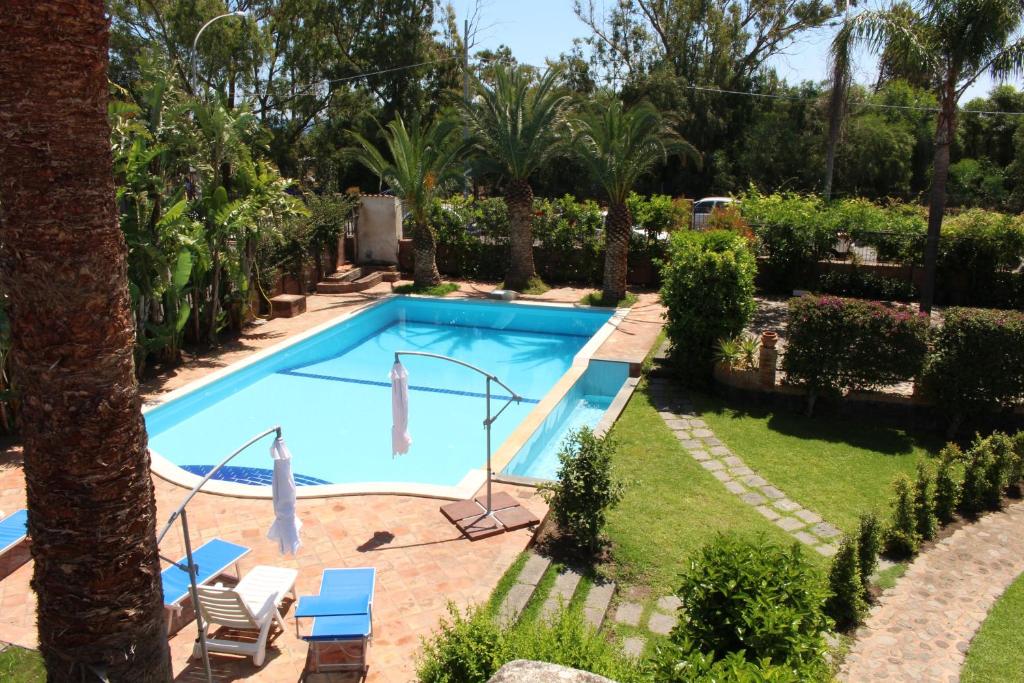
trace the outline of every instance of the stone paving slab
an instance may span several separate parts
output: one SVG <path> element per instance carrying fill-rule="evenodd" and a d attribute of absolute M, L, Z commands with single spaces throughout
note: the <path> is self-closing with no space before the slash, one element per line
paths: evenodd
<path fill-rule="evenodd" d="M 656 609 L 668 613 L 674 614 L 682 605 L 682 601 L 677 595 L 668 595 L 658 599 L 656 603 Z"/>
<path fill-rule="evenodd" d="M 624 602 L 619 604 L 614 617 L 614 620 L 619 623 L 631 626 L 638 626 L 643 612 L 643 607 L 640 603 L 630 602 Z"/>
<path fill-rule="evenodd" d="M 650 615 L 648 622 L 648 629 L 653 633 L 664 636 L 670 633 L 677 623 L 677 619 L 674 615 L 670 615 L 658 612 L 655 612 Z"/>
<path fill-rule="evenodd" d="M 969 644 L 994 603 L 1024 568 L 1024 502 L 1017 502 L 1002 512 L 988 514 L 977 522 L 961 528 L 916 558 L 895 586 L 884 593 L 857 636 L 840 670 L 840 680 L 856 683 L 950 682 L 958 680 Z"/>
<path fill-rule="evenodd" d="M 529 601 L 535 590 L 536 586 L 526 584 L 516 583 L 509 591 L 499 610 L 499 622 L 504 626 L 510 625 L 516 621 Z"/>
<path fill-rule="evenodd" d="M 584 609 L 584 616 L 586 620 L 593 628 L 598 629 L 602 626 L 608 610 L 610 602 L 615 592 L 616 586 L 615 582 L 608 582 L 593 585 L 585 600 Z"/>
<path fill-rule="evenodd" d="M 558 575 L 543 605 L 541 613 L 544 619 L 549 619 L 556 613 L 560 606 L 569 604 L 582 576 L 574 570 L 568 569 Z"/>
<path fill-rule="evenodd" d="M 539 583 L 542 577 L 550 565 L 550 559 L 532 552 L 531 552 L 517 579 L 517 583 L 535 586 Z"/>
<path fill-rule="evenodd" d="M 643 652 L 645 644 L 645 639 L 635 636 L 624 639 L 622 647 L 624 654 L 633 658 L 639 658 Z"/>

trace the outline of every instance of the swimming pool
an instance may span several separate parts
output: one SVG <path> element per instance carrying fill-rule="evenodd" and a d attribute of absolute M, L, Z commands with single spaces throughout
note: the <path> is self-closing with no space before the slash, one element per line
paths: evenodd
<path fill-rule="evenodd" d="M 525 399 L 519 404 L 512 404 L 493 425 L 493 445 L 496 450 L 575 363 L 583 364 L 614 326 L 613 312 L 560 306 L 394 297 L 322 326 L 168 395 L 161 404 L 144 411 L 155 472 L 187 485 L 254 434 L 278 423 L 291 450 L 297 483 L 309 494 L 372 492 L 413 493 L 453 497 L 469 495 L 484 480 L 484 378 L 466 368 L 429 358 L 405 357 L 410 386 L 409 431 L 414 441 L 407 455 L 391 458 L 390 369 L 396 350 L 424 351 L 456 357 L 495 374 Z M 242 453 L 219 478 L 228 485 L 222 491 L 253 496 L 252 487 L 270 483 L 269 436 L 264 447 L 260 444 Z"/>

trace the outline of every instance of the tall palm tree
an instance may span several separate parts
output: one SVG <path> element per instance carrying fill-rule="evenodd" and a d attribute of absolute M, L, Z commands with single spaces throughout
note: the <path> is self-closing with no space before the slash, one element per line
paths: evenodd
<path fill-rule="evenodd" d="M 847 60 L 855 46 L 863 45 L 915 71 L 926 70 L 936 85 L 939 106 L 936 131 L 925 260 L 925 279 L 921 297 L 921 310 L 930 313 L 934 298 L 938 246 L 946 200 L 946 185 L 950 160 L 950 147 L 955 138 L 958 100 L 981 75 L 988 73 L 997 78 L 1019 74 L 1024 66 L 1024 39 L 1017 35 L 1024 15 L 1024 6 L 1017 0 L 924 0 L 912 9 L 904 4 L 895 4 L 885 9 L 863 11 L 846 20 L 832 43 L 832 60 Z"/>
<path fill-rule="evenodd" d="M 134 325 L 129 303 L 125 239 L 119 227 L 113 181 L 107 103 L 108 32 L 103 0 L 10 0 L 0 12 L 0 220 L 0 286 L 9 296 L 14 368 L 23 408 L 21 424 L 33 567 L 32 587 L 38 596 L 37 619 L 39 642 L 49 681 L 94 680 L 99 673 L 112 681 L 167 681 L 170 673 L 155 531 L 155 505 L 143 419 L 133 363 Z"/>
<path fill-rule="evenodd" d="M 560 150 L 568 132 L 567 117 L 571 99 L 559 90 L 561 70 L 550 67 L 534 84 L 533 71 L 530 67 L 496 64 L 489 74 L 493 79 L 493 85 L 477 79 L 475 83 L 476 101 L 462 109 L 483 168 L 498 172 L 506 181 L 505 200 L 508 208 L 510 225 L 510 262 L 505 281 L 505 287 L 519 290 L 528 288 L 536 277 L 533 255 L 533 193 L 529 181 L 530 176 Z"/>
<path fill-rule="evenodd" d="M 431 204 L 448 187 L 461 178 L 461 161 L 465 146 L 458 122 L 449 117 L 440 118 L 423 130 L 417 121 L 408 128 L 399 114 L 382 131 L 390 159 L 386 158 L 376 146 L 356 133 L 352 133 L 361 148 L 357 156 L 360 162 L 378 176 L 401 199 L 413 222 L 414 287 L 427 287 L 439 284 L 441 279 L 436 263 L 436 236 L 428 220 Z"/>
<path fill-rule="evenodd" d="M 625 297 L 629 244 L 633 220 L 626 202 L 637 180 L 659 162 L 664 162 L 670 154 L 684 153 L 699 164 L 700 158 L 695 148 L 679 136 L 653 106 L 644 102 L 627 109 L 618 99 L 602 102 L 599 113 L 581 117 L 577 136 L 573 146 L 594 182 L 600 186 L 607 196 L 609 205 L 605 221 L 605 264 L 603 284 L 603 301 L 611 305 Z"/>

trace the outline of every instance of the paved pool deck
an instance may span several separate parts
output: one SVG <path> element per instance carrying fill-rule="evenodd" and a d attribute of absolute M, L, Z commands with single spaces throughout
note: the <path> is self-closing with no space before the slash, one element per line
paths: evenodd
<path fill-rule="evenodd" d="M 421 640 L 435 628 L 450 601 L 462 608 L 486 600 L 501 576 L 531 540 L 532 531 L 521 530 L 470 543 L 439 514 L 440 500 L 407 496 L 364 495 L 299 501 L 303 546 L 296 556 L 281 557 L 265 536 L 274 516 L 269 502 L 200 494 L 188 507 L 194 545 L 216 536 L 253 548 L 241 564 L 242 573 L 260 563 L 299 568 L 298 594 L 315 594 L 324 568 L 374 566 L 378 571 L 374 611 L 375 638 L 370 650 L 368 682 L 405 682 L 414 679 L 415 659 Z M 277 319 L 249 328 L 238 339 L 196 357 L 142 385 L 142 394 L 147 401 L 341 314 L 351 312 L 391 293 L 392 285 L 384 283 L 363 293 L 309 296 L 304 316 Z M 305 674 L 307 645 L 296 639 L 292 605 L 285 603 L 286 629 L 271 640 L 265 665 L 256 669 L 250 660 L 215 654 L 212 658 L 216 680 L 293 681 L 329 682 L 357 680 L 350 674 Z M 29 585 L 32 569 L 27 547 L 22 546 L 0 560 L 0 641 L 36 648 L 35 599 Z M 594 356 L 640 364 L 661 330 L 663 310 L 654 293 L 644 293 L 619 327 Z M 0 510 L 8 513 L 26 505 L 20 447 L 12 446 L 0 451 Z M 176 681 L 204 680 L 202 665 L 189 659 L 196 633 L 193 621 L 170 639 Z M 154 476 L 159 522 L 163 522 L 185 493 L 181 487 Z M 494 491 L 507 491 L 540 518 L 546 514 L 547 506 L 533 488 L 497 484 Z M 591 290 L 567 287 L 525 300 L 574 303 Z M 483 298 L 496 285 L 465 282 L 448 298 Z M 178 557 L 184 554 L 180 530 L 170 532 L 161 547 L 162 554 Z"/>

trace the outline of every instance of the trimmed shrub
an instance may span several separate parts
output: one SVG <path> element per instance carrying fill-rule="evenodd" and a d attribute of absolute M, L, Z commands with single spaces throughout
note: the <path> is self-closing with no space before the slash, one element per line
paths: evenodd
<path fill-rule="evenodd" d="M 928 320 L 906 307 L 835 297 L 802 296 L 789 301 L 789 322 L 786 350 L 783 357 L 783 367 L 790 382 L 805 386 L 810 390 L 811 404 L 818 394 L 848 390 L 863 390 L 897 383 L 914 377 L 922 367 L 927 349 Z"/>
<path fill-rule="evenodd" d="M 773 664 L 814 665 L 821 663 L 825 648 L 822 633 L 831 625 L 822 610 L 827 592 L 814 568 L 804 556 L 798 543 L 789 548 L 720 535 L 716 540 L 703 547 L 682 577 L 682 583 L 677 593 L 683 603 L 680 620 L 670 636 L 676 645 L 705 653 L 743 652 L 745 659 L 752 662 L 769 661 Z"/>
<path fill-rule="evenodd" d="M 833 558 L 828 577 L 829 588 L 831 593 L 824 606 L 825 613 L 834 620 L 837 629 L 844 631 L 850 630 L 860 624 L 867 609 L 864 586 L 860 569 L 857 536 L 845 536 L 840 544 L 837 553 Z"/>
<path fill-rule="evenodd" d="M 595 553 L 599 547 L 608 509 L 614 507 L 622 497 L 623 486 L 612 477 L 612 460 L 616 447 L 615 441 L 607 437 L 597 437 L 590 428 L 584 427 L 567 435 L 558 455 L 560 463 L 557 481 L 547 487 L 546 492 L 552 515 L 562 533 L 580 548 Z"/>
<path fill-rule="evenodd" d="M 955 430 L 964 417 L 1010 406 L 1024 399 L 1024 312 L 981 309 L 953 308 L 946 312 L 944 323 L 933 335 L 932 350 L 928 357 L 923 377 L 924 388 L 934 400 L 952 415 L 951 431 Z"/>
<path fill-rule="evenodd" d="M 964 472 L 959 509 L 962 514 L 975 517 L 987 508 L 989 499 L 988 490 L 988 481 L 993 469 L 992 455 L 989 449 L 980 447 L 978 442 L 963 454 Z"/>
<path fill-rule="evenodd" d="M 924 540 L 933 540 L 937 532 L 938 522 L 936 517 L 934 491 L 932 485 L 932 474 L 926 462 L 919 462 L 917 466 L 914 493 L 914 501 L 916 517 L 916 526 L 918 535 Z"/>
<path fill-rule="evenodd" d="M 984 447 L 990 450 L 992 457 L 986 477 L 986 498 L 990 509 L 1000 509 L 1003 505 L 1002 497 L 1012 481 L 1012 474 L 1017 468 L 1017 461 L 1018 457 L 1015 451 L 1013 439 L 1001 432 L 995 432 L 983 440 Z"/>
<path fill-rule="evenodd" d="M 748 661 L 741 652 L 728 653 L 719 658 L 713 653 L 703 653 L 685 645 L 670 644 L 658 646 L 646 672 L 651 680 L 661 683 L 801 683 L 828 679 L 826 666 L 822 664 L 777 665 L 766 659 L 756 662 Z"/>
<path fill-rule="evenodd" d="M 823 274 L 818 278 L 817 288 L 820 292 L 832 295 L 876 300 L 908 302 L 916 297 L 916 290 L 912 283 L 901 279 L 883 276 L 857 268 L 847 271 L 831 271 Z"/>
<path fill-rule="evenodd" d="M 505 635 L 487 611 L 478 608 L 469 610 L 464 614 L 452 603 L 448 603 L 449 618 L 441 620 L 439 627 L 430 639 L 424 639 L 417 669 L 418 679 L 424 683 L 485 683 L 504 662 Z"/>
<path fill-rule="evenodd" d="M 443 619 L 431 638 L 424 640 L 417 664 L 417 679 L 423 683 L 485 683 L 504 663 L 517 659 L 539 660 L 590 671 L 626 683 L 639 683 L 642 679 L 639 667 L 623 655 L 617 647 L 587 625 L 579 611 L 562 608 L 548 621 L 536 620 L 502 628 L 490 612 L 481 608 L 470 609 L 464 614 L 449 603 L 449 618 Z"/>
<path fill-rule="evenodd" d="M 896 477 L 893 484 L 894 494 L 892 501 L 892 518 L 886 532 L 886 548 L 888 552 L 901 557 L 911 557 L 918 551 L 921 539 L 917 529 L 917 521 L 914 486 L 912 481 L 905 475 L 901 474 Z"/>
<path fill-rule="evenodd" d="M 1024 480 L 1024 430 L 1017 432 L 1012 439 L 1013 448 L 1016 456 L 1013 462 L 1014 463 L 1010 473 L 1010 479 L 1009 483 L 1010 493 L 1014 495 L 1020 496 L 1022 480 Z"/>
<path fill-rule="evenodd" d="M 748 242 L 736 233 L 721 231 L 699 232 L 681 231 L 671 235 L 668 258 L 660 264 L 662 277 L 661 300 L 667 308 L 667 330 L 675 359 L 689 379 L 705 379 L 710 375 L 715 344 L 719 339 L 736 337 L 749 321 L 756 307 L 753 296 L 756 262 Z"/>
<path fill-rule="evenodd" d="M 953 463 L 963 458 L 963 454 L 955 444 L 950 444 L 939 453 L 939 462 L 936 473 L 935 502 L 936 517 L 941 524 L 945 525 L 953 521 L 958 506 L 960 502 L 961 484 L 954 476 Z"/>
<path fill-rule="evenodd" d="M 878 557 L 882 547 L 883 535 L 880 521 L 874 512 L 870 512 L 860 515 L 857 537 L 858 561 L 858 566 L 863 587 L 866 592 L 870 582 L 870 578 L 874 573 L 878 564 Z"/>

